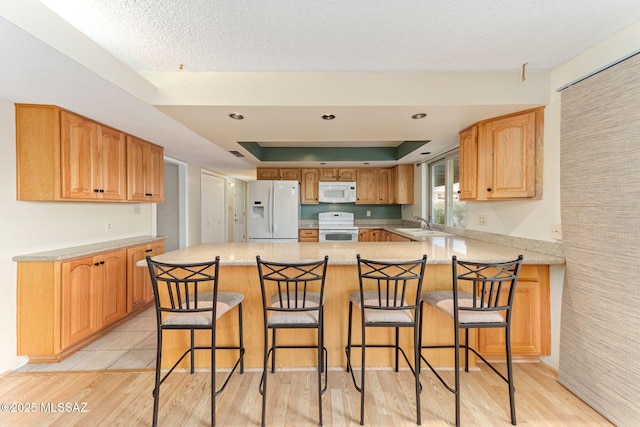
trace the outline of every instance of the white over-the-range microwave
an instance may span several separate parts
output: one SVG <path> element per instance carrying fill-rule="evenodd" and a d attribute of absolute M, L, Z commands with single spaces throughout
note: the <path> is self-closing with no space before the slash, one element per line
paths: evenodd
<path fill-rule="evenodd" d="M 356 182 L 319 182 L 319 202 L 326 203 L 356 203 Z"/>

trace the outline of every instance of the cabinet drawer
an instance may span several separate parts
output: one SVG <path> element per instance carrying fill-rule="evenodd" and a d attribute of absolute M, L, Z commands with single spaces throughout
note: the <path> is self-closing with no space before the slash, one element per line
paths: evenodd
<path fill-rule="evenodd" d="M 299 241 L 302 242 L 317 242 L 319 237 L 319 233 L 318 229 L 300 229 L 299 232 Z"/>

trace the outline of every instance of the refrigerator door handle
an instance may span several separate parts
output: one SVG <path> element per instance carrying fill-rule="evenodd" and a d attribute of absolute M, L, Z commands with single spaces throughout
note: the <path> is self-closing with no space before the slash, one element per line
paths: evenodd
<path fill-rule="evenodd" d="M 273 211 L 272 213 L 273 205 L 272 201 L 273 199 L 273 189 L 272 185 L 270 185 L 268 190 L 267 203 L 267 213 L 266 211 L 267 219 L 267 223 L 268 231 L 271 235 L 273 232 Z"/>
<path fill-rule="evenodd" d="M 275 238 L 276 228 L 276 220 L 275 222 L 276 214 L 275 196 L 276 188 L 277 183 L 273 183 L 271 188 L 270 201 L 269 201 L 271 209 L 271 232 L 274 236 Z"/>

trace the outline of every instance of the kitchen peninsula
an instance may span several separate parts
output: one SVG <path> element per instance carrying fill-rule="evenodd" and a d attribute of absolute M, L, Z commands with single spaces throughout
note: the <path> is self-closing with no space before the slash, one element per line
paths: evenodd
<path fill-rule="evenodd" d="M 564 264 L 564 258 L 458 236 L 439 236 L 415 242 L 337 243 L 247 243 L 201 244 L 155 256 L 155 261 L 181 263 L 205 261 L 220 256 L 220 290 L 241 292 L 244 296 L 243 309 L 244 336 L 246 349 L 245 363 L 248 368 L 261 368 L 263 347 L 262 314 L 260 287 L 255 258 L 259 254 L 263 260 L 286 262 L 319 260 L 328 254 L 329 260 L 325 289 L 326 296 L 325 317 L 326 342 L 330 367 L 344 367 L 348 306 L 348 295 L 358 289 L 356 253 L 365 258 L 389 261 L 416 259 L 427 253 L 428 261 L 423 290 L 451 289 L 451 257 L 455 255 L 462 259 L 491 262 L 516 258 L 520 254 L 524 254 L 524 264 L 519 281 L 514 311 L 514 323 L 512 335 L 512 348 L 518 358 L 530 360 L 550 352 L 549 265 Z M 423 342 L 428 343 L 447 343 L 451 341 L 452 329 L 450 320 L 435 310 L 426 312 Z M 503 354 L 504 338 L 499 332 L 484 329 L 476 338 L 481 352 L 490 356 Z M 304 355 L 297 351 L 284 350 L 278 353 L 278 364 L 289 367 L 313 366 L 314 354 Z M 188 344 L 188 334 L 176 332 L 173 338 L 165 340 L 163 351 L 165 361 L 180 356 Z M 236 316 L 226 316 L 219 322 L 219 345 L 234 342 L 238 326 Z M 368 364 L 380 366 L 391 366 L 393 353 L 382 349 L 368 353 Z M 278 336 L 278 342 L 284 345 L 293 335 L 298 343 L 306 337 L 312 342 L 313 334 L 302 329 Z M 387 331 L 380 330 L 366 336 L 369 342 L 391 342 L 394 333 L 391 328 Z M 431 356 L 437 367 L 452 365 L 452 352 L 441 351 Z M 209 359 L 206 354 L 196 354 L 196 367 L 206 367 Z M 407 349 L 411 341 L 409 332 L 401 330 L 401 341 Z M 222 367 L 231 363 L 231 355 L 221 354 L 218 360 Z"/>

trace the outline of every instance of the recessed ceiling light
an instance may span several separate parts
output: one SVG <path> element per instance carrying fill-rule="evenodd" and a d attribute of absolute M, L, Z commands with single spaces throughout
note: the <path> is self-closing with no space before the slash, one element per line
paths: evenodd
<path fill-rule="evenodd" d="M 326 114 L 322 116 L 322 119 L 327 120 L 331 120 L 335 119 L 335 115 L 331 114 Z"/>
<path fill-rule="evenodd" d="M 426 117 L 428 115 L 425 113 L 418 113 L 413 115 L 412 114 L 412 119 L 421 119 Z"/>
<path fill-rule="evenodd" d="M 244 116 L 242 114 L 236 113 L 232 113 L 228 115 L 230 116 L 229 117 L 235 120 L 240 120 L 244 119 Z"/>

